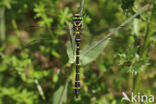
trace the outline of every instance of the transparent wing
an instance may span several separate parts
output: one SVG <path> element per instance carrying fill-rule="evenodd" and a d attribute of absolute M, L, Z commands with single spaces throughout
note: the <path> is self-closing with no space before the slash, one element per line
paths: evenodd
<path fill-rule="evenodd" d="M 34 35 L 34 39 L 33 36 L 32 37 L 32 38 L 26 45 L 26 47 L 31 47 L 33 48 L 39 44 L 41 44 L 45 45 L 51 42 L 55 42 L 56 39 L 63 39 L 60 37 L 66 38 L 68 42 L 70 40 L 72 43 L 73 52 L 75 52 L 75 40 L 73 34 L 72 24 L 65 26 L 53 26 L 49 28 L 50 27 L 47 27 L 35 25 L 24 27 L 20 28 L 24 30 L 24 31 L 28 31 L 32 34 L 31 35 Z M 94 40 L 94 36 L 99 36 L 104 33 L 109 29 L 107 28 L 97 28 L 96 30 L 91 28 L 88 26 L 84 26 L 82 27 L 81 42 L 82 46 L 88 45 L 86 44 L 88 44 Z M 83 45 L 84 43 L 85 45 Z"/>
<path fill-rule="evenodd" d="M 69 27 L 64 28 L 60 27 L 51 27 L 51 28 L 39 26 L 26 26 L 28 27 L 23 27 L 19 29 L 22 30 L 23 30 L 28 32 L 29 34 L 30 36 L 31 34 L 31 38 L 28 43 L 24 46 L 27 47 L 31 47 L 29 48 L 33 47 L 32 48 L 38 45 L 39 44 L 44 45 L 52 43 L 56 43 L 57 41 L 57 39 L 61 39 L 61 37 L 63 37 L 69 33 Z M 67 37 L 68 39 L 68 36 Z"/>
<path fill-rule="evenodd" d="M 31 26 L 23 27 L 19 30 L 22 30 L 27 31 L 33 35 L 37 36 L 34 38 L 36 39 L 32 38 L 32 39 L 28 44 L 29 46 L 37 43 L 42 42 L 45 40 L 47 41 L 50 40 L 55 40 L 55 38 L 62 37 L 66 36 L 68 39 L 69 41 L 69 37 L 72 38 L 74 38 L 69 35 L 69 34 L 73 34 L 72 25 L 71 23 L 70 28 L 68 24 L 66 27 L 59 26 L 61 27 L 57 26 L 58 27 L 54 26 L 49 28 L 48 27 L 33 25 L 35 26 Z M 88 33 L 86 29 L 83 29 L 82 32 L 81 38 L 84 39 L 85 37 L 84 33 L 85 35 L 86 33 L 86 37 Z M 72 42 L 74 43 L 73 40 Z"/>

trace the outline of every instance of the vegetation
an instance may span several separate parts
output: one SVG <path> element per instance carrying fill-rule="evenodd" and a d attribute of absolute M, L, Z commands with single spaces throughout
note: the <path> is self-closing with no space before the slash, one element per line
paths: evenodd
<path fill-rule="evenodd" d="M 80 1 L 66 0 L 1 0 L 0 3 L 0 104 L 73 104 L 77 103 L 82 104 L 130 104 L 130 102 L 120 100 L 123 98 L 122 92 L 131 93 L 129 92 L 139 93 L 147 95 L 156 95 L 156 46 L 156 0 L 122 0 L 118 1 L 114 0 L 84 0 Z M 81 37 L 80 56 L 81 64 L 80 72 L 81 80 L 81 86 L 80 97 L 76 100 L 73 88 L 74 87 L 75 63 L 74 37 L 72 34 L 72 16 L 76 13 L 83 13 L 83 33 Z M 146 103 L 150 104 L 154 103 Z"/>

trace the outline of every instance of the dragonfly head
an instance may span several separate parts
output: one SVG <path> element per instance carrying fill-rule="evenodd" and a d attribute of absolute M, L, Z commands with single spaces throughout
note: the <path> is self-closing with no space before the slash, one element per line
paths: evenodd
<path fill-rule="evenodd" d="M 71 18 L 74 20 L 81 21 L 82 20 L 82 16 L 80 14 L 76 14 Z"/>

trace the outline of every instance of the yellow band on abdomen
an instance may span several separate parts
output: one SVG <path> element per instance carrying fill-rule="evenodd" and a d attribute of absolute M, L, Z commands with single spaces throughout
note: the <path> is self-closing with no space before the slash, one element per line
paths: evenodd
<path fill-rule="evenodd" d="M 76 32 L 76 34 L 79 34 L 81 32 Z"/>

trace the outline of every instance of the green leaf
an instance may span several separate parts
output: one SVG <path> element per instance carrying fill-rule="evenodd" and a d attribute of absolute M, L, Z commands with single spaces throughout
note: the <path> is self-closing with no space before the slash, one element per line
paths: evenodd
<path fill-rule="evenodd" d="M 60 54 L 54 50 L 52 50 L 51 54 L 56 57 L 59 58 L 60 58 Z"/>
<path fill-rule="evenodd" d="M 61 103 L 66 102 L 67 98 L 67 87 L 60 86 L 56 91 L 53 96 L 53 103 L 51 104 L 63 104 Z"/>
<path fill-rule="evenodd" d="M 91 62 L 97 58 L 97 57 L 103 50 L 107 45 L 109 41 L 109 38 L 105 38 L 107 39 L 102 39 L 96 42 L 94 42 L 81 51 L 80 52 L 80 64 L 83 65 L 87 64 Z"/>
<path fill-rule="evenodd" d="M 140 35 L 139 34 L 139 24 L 140 26 L 139 21 L 138 19 L 134 19 L 133 24 L 134 29 L 133 27 L 134 30 L 133 30 L 136 36 Z"/>
<path fill-rule="evenodd" d="M 69 23 L 70 19 L 71 19 L 72 15 L 70 12 L 68 7 L 66 7 L 63 11 L 61 8 L 59 17 L 60 19 L 60 24 L 63 25 L 65 23 Z"/>
<path fill-rule="evenodd" d="M 81 52 L 80 55 L 80 64 L 83 65 L 87 64 L 91 62 L 96 59 L 96 58 L 102 51 L 105 47 L 107 45 L 108 41 L 107 39 L 110 37 L 116 32 L 120 29 L 127 24 L 136 17 L 142 13 L 147 10 L 150 5 L 148 4 L 146 5 L 145 5 L 142 9 L 132 16 L 126 20 L 120 25 L 111 32 L 110 33 L 106 35 L 107 36 L 97 42 L 95 42 L 91 44 L 86 48 L 81 51 L 79 52 Z M 75 54 L 72 52 L 74 52 L 74 48 L 72 46 L 74 45 L 72 45 L 74 41 L 72 41 L 73 38 L 72 38 L 70 42 L 68 45 L 67 52 L 69 59 L 69 63 L 74 63 L 75 59 L 74 58 Z M 71 37 L 74 37 L 72 35 L 72 33 L 70 33 Z M 70 27 L 70 31 L 72 30 Z"/>
<path fill-rule="evenodd" d="M 75 37 L 73 36 L 72 25 L 73 24 L 69 24 L 70 36 L 70 40 L 67 47 L 67 52 L 69 59 L 68 63 L 74 63 L 75 61 Z"/>
<path fill-rule="evenodd" d="M 65 85 L 64 86 L 62 85 L 56 90 L 53 96 L 52 101 L 53 99 L 52 104 L 62 104 L 66 102 L 67 98 L 67 87 L 70 80 L 70 76 L 69 76 L 66 81 Z"/>
<path fill-rule="evenodd" d="M 67 52 L 69 60 L 68 63 L 74 63 L 75 62 L 74 53 L 71 42 L 68 43 Z"/>
<path fill-rule="evenodd" d="M 58 80 L 58 74 L 54 74 L 53 77 L 53 81 L 55 84 Z"/>

